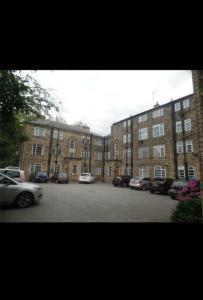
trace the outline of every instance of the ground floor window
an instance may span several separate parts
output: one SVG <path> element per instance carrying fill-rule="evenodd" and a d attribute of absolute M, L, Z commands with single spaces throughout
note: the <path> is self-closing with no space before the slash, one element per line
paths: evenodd
<path fill-rule="evenodd" d="M 73 164 L 72 167 L 72 175 L 77 175 L 77 164 Z"/>
<path fill-rule="evenodd" d="M 108 171 L 107 176 L 112 176 L 112 167 L 108 167 L 107 171 L 108 169 L 107 173 Z"/>
<path fill-rule="evenodd" d="M 123 169 L 123 174 L 125 175 L 129 175 L 130 177 L 131 173 L 131 166 L 125 166 L 124 164 Z"/>
<path fill-rule="evenodd" d="M 154 169 L 154 177 L 157 178 L 166 178 L 166 171 L 165 167 L 157 166 L 155 166 Z"/>
<path fill-rule="evenodd" d="M 195 179 L 195 171 L 194 166 L 188 166 L 188 179 Z"/>
<path fill-rule="evenodd" d="M 101 171 L 101 167 L 96 167 L 95 170 L 95 175 L 101 175 L 102 169 Z"/>
<path fill-rule="evenodd" d="M 42 171 L 42 165 L 40 164 L 30 164 L 29 173 L 30 174 L 31 173 L 38 172 Z"/>
<path fill-rule="evenodd" d="M 139 168 L 139 177 L 144 178 L 149 177 L 149 167 L 145 166 L 143 166 Z"/>
<path fill-rule="evenodd" d="M 178 166 L 178 178 L 180 179 L 184 179 L 185 177 L 185 167 L 183 166 Z"/>
<path fill-rule="evenodd" d="M 82 165 L 81 172 L 82 173 L 89 173 L 89 166 L 88 165 L 84 166 L 86 165 Z"/>
<path fill-rule="evenodd" d="M 59 165 L 57 165 L 57 168 L 55 164 L 51 164 L 50 167 L 50 173 L 56 173 L 54 172 L 59 173 L 61 169 L 61 166 Z"/>

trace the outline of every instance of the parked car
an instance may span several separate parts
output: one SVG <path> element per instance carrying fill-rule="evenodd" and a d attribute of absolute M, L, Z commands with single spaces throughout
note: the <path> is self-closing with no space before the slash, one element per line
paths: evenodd
<path fill-rule="evenodd" d="M 112 184 L 115 186 L 121 186 L 121 187 L 125 186 L 129 186 L 129 182 L 132 177 L 127 175 L 123 175 L 119 176 L 115 176 L 112 181 Z"/>
<path fill-rule="evenodd" d="M 93 174 L 89 173 L 82 173 L 79 177 L 79 183 L 93 183 L 95 182 L 95 178 Z"/>
<path fill-rule="evenodd" d="M 137 189 L 142 190 L 146 191 L 144 190 L 149 190 L 150 178 L 149 178 L 134 177 L 130 180 L 129 185 L 131 188 L 132 189 Z"/>
<path fill-rule="evenodd" d="M 46 172 L 33 172 L 35 173 L 31 173 L 29 177 L 29 181 L 36 183 L 47 183 L 49 180 L 49 178 Z"/>
<path fill-rule="evenodd" d="M 8 176 L 9 177 L 14 179 L 19 182 L 25 182 L 26 180 L 25 176 L 25 172 L 23 170 L 15 169 L 9 169 L 9 167 L 8 167 L 4 169 L 0 169 L 0 172 L 3 174 Z"/>
<path fill-rule="evenodd" d="M 177 199 L 175 198 L 179 195 L 178 194 L 187 183 L 187 181 L 185 180 L 175 180 L 172 185 L 171 187 L 172 188 L 168 190 L 168 192 L 169 196 L 173 199 Z"/>
<path fill-rule="evenodd" d="M 57 174 L 54 174 L 54 175 L 50 177 L 50 182 L 55 183 L 53 182 L 58 183 L 67 183 L 69 182 L 68 178 L 67 173 L 61 173 Z"/>
<path fill-rule="evenodd" d="M 27 183 L 20 183 L 13 179 L 3 174 L 0 174 L 0 203 L 3 204 L 14 204 L 18 207 L 21 208 L 25 208 L 31 205 L 31 204 L 38 203 L 42 197 L 43 196 L 43 192 L 42 187 L 39 186 L 35 184 Z"/>
<path fill-rule="evenodd" d="M 174 180 L 170 178 L 163 179 L 159 178 L 155 178 L 154 180 L 150 181 L 149 189 L 151 193 L 158 192 L 162 194 L 168 194 L 168 191 L 171 187 Z"/>

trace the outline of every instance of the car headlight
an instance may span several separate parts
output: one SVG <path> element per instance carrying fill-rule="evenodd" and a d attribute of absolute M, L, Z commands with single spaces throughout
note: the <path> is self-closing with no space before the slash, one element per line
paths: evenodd
<path fill-rule="evenodd" d="M 36 190 L 41 190 L 42 188 L 37 186 L 33 188 Z"/>

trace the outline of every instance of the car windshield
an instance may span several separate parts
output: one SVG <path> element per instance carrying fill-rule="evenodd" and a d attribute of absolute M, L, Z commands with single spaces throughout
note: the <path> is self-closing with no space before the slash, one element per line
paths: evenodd
<path fill-rule="evenodd" d="M 47 173 L 43 172 L 38 172 L 37 175 L 47 175 Z"/>
<path fill-rule="evenodd" d="M 12 179 L 12 181 L 9 177 L 1 175 L 0 176 L 0 184 L 9 184 L 7 183 L 14 185 L 15 184 L 19 184 L 16 180 Z"/>
<path fill-rule="evenodd" d="M 67 174 L 65 173 L 59 173 L 59 176 L 62 177 L 67 177 Z"/>
<path fill-rule="evenodd" d="M 91 175 L 88 173 L 82 173 L 81 176 L 84 176 L 87 177 Z"/>
<path fill-rule="evenodd" d="M 175 181 L 172 186 L 173 187 L 184 187 L 182 186 L 186 185 L 187 182 L 185 181 Z"/>
<path fill-rule="evenodd" d="M 15 170 L 6 170 L 5 169 L 4 174 L 12 178 L 16 178 L 20 177 L 20 172 Z"/>

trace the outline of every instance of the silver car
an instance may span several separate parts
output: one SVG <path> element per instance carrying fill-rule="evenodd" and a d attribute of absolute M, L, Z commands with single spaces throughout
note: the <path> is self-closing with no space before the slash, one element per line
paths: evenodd
<path fill-rule="evenodd" d="M 0 173 L 0 203 L 3 204 L 14 204 L 18 207 L 20 208 L 24 208 L 30 206 L 31 204 L 38 203 L 40 199 L 41 199 L 43 194 L 42 187 L 39 186 L 35 184 L 25 183 L 20 183 L 13 179 L 5 175 Z"/>

